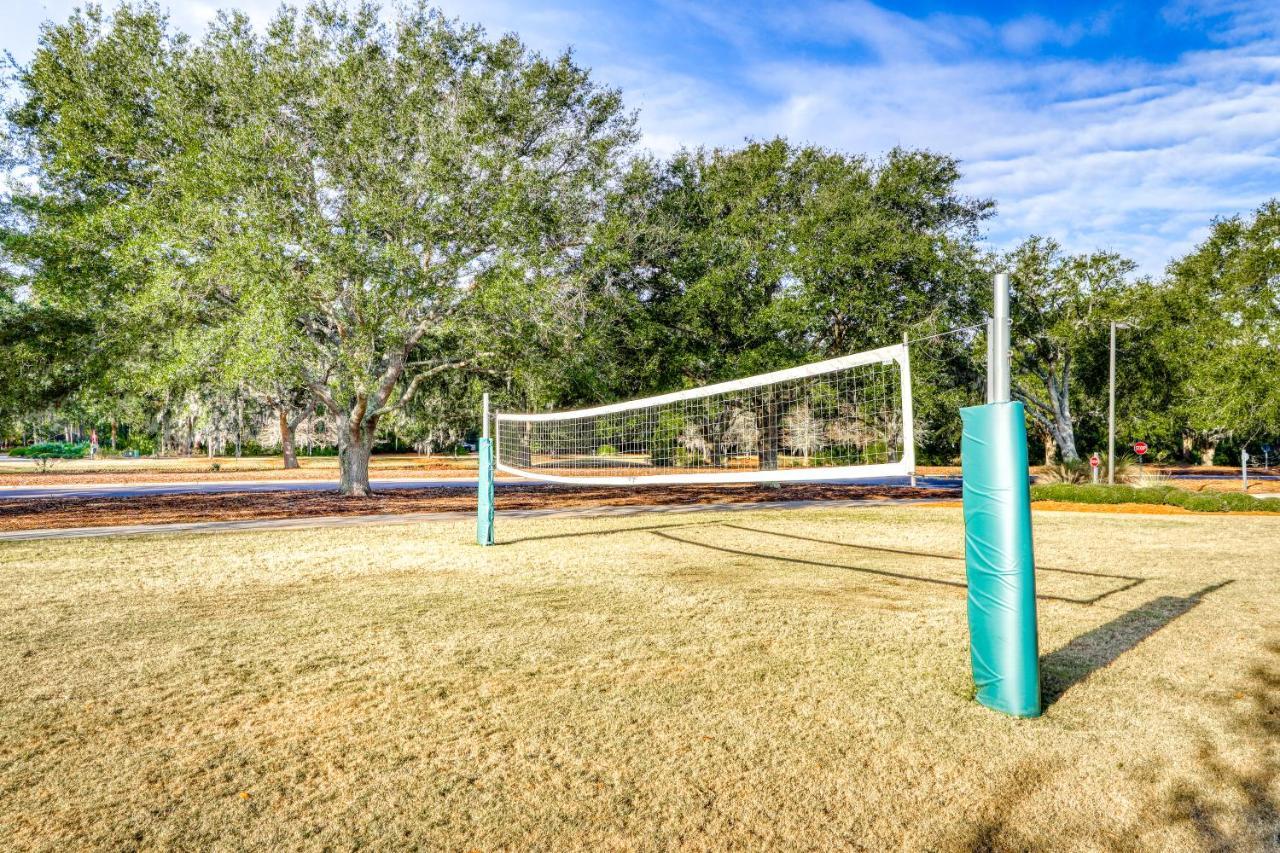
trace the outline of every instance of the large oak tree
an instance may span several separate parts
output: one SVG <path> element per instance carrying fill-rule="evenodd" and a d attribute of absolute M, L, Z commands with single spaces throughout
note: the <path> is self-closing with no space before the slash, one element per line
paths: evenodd
<path fill-rule="evenodd" d="M 152 7 L 124 7 L 107 17 L 94 8 L 44 32 L 35 60 L 19 77 L 25 102 L 13 113 L 27 140 L 33 169 L 47 176 L 31 205 L 73 210 L 90 200 L 109 229 L 109 242 L 79 226 L 74 236 L 47 216 L 29 217 L 27 239 L 75 240 L 89 259 L 128 281 L 98 303 L 108 315 L 162 317 L 210 351 L 272 366 L 283 383 L 301 382 L 337 421 L 343 494 L 368 494 L 368 462 L 380 420 L 408 402 L 422 382 L 442 372 L 486 367 L 485 317 L 475 310 L 475 296 L 495 274 L 537 287 L 569 263 L 623 148 L 634 139 L 634 122 L 615 91 L 597 86 L 568 53 L 550 59 L 529 51 L 514 35 L 494 39 L 419 5 L 400 9 L 384 21 L 375 6 L 316 5 L 282 9 L 262 34 L 238 14 L 222 14 L 197 45 L 169 35 L 164 18 Z M 91 276 L 71 277 L 56 271 L 61 289 L 97 295 Z M 102 77 L 81 70 L 113 53 L 127 57 Z"/>

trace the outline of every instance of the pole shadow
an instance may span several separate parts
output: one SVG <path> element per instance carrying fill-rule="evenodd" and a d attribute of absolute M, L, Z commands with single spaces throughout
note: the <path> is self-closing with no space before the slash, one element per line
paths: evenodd
<path fill-rule="evenodd" d="M 960 582 L 941 579 L 924 577 L 886 570 L 860 566 L 830 563 L 800 558 L 765 554 L 719 546 L 682 538 L 654 529 L 654 535 L 682 544 L 694 546 L 727 554 L 815 567 L 841 570 L 889 578 L 965 589 L 967 584 Z"/>
<path fill-rule="evenodd" d="M 909 556 L 916 556 L 963 562 L 967 558 L 963 555 L 946 554 L 866 545 L 829 540 L 722 522 L 722 526 L 729 527 L 745 531 L 846 548 Z M 1036 565 L 1035 570 L 1109 579 L 1143 582 L 1149 579 L 1110 573 L 1058 568 Z"/>
<path fill-rule="evenodd" d="M 708 526 L 720 523 L 711 519 L 710 521 L 691 521 L 660 525 L 650 525 L 591 531 L 576 531 L 563 533 L 524 537 L 498 541 L 493 547 L 499 547 L 529 542 L 574 538 L 620 535 L 629 533 L 662 531 L 661 530 Z"/>
<path fill-rule="evenodd" d="M 1042 701 L 1046 708 L 1061 697 L 1065 692 L 1095 672 L 1109 665 L 1161 629 L 1199 605 L 1205 596 L 1235 582 L 1230 579 L 1206 587 L 1186 597 L 1162 596 L 1151 600 L 1073 639 L 1064 646 L 1041 657 Z"/>
<path fill-rule="evenodd" d="M 756 528 L 721 521 L 720 526 L 755 533 L 765 534 L 795 540 L 835 546 L 849 549 L 963 562 L 966 557 L 947 554 L 847 543 Z M 1078 598 L 1038 592 L 1036 598 L 1042 600 L 1049 600 L 1081 605 L 1090 605 L 1140 585 L 1149 579 L 1116 574 L 1036 566 L 1036 571 L 1051 572 L 1121 581 L 1125 582 L 1113 588 L 1087 598 Z M 822 566 L 836 568 L 844 568 L 835 564 L 813 563 Z M 929 579 L 904 576 L 928 582 L 943 582 Z M 966 581 L 952 584 L 967 588 Z M 781 560 L 788 559 L 780 557 L 767 557 Z M 761 557 L 768 556 L 756 554 Z"/>

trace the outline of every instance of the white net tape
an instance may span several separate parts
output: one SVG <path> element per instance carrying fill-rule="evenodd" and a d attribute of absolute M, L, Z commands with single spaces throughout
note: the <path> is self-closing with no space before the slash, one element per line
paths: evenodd
<path fill-rule="evenodd" d="M 533 479 L 580 484 L 711 483 L 809 480 L 905 476 L 915 469 L 909 360 L 906 346 L 898 345 L 748 378 L 654 397 L 574 411 L 533 414 L 497 414 L 496 419 L 496 467 L 502 471 Z"/>

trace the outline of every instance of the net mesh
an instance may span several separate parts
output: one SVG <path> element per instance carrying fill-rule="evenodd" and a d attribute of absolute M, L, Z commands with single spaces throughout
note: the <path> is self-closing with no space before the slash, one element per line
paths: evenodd
<path fill-rule="evenodd" d="M 576 482 L 668 482 L 788 480 L 871 474 L 905 474 L 911 466 L 910 403 L 909 369 L 904 346 L 885 349 L 689 391 L 578 411 L 547 414 L 499 414 L 496 426 L 497 467 L 530 478 Z"/>

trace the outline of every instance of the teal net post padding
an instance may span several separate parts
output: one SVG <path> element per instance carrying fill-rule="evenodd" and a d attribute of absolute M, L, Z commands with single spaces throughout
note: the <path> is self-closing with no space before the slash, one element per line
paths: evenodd
<path fill-rule="evenodd" d="M 492 439 L 488 438 L 480 438 L 478 447 L 479 467 L 477 523 L 477 542 L 481 545 L 494 545 L 494 472 Z"/>
<path fill-rule="evenodd" d="M 1035 717 L 1041 714 L 1036 602 L 1026 432 L 1023 404 L 1019 402 L 1001 402 L 961 409 L 963 429 L 962 441 L 963 505 L 972 672 L 980 704 L 1017 717 Z"/>

